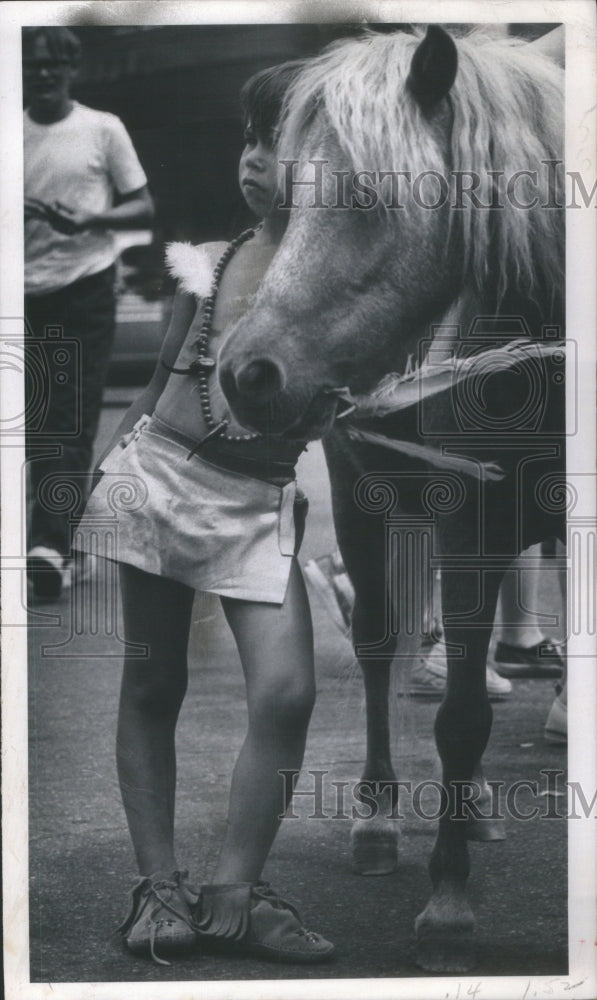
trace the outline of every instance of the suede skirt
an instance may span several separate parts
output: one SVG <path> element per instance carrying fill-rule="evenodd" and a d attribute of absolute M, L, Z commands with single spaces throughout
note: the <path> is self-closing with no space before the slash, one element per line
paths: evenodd
<path fill-rule="evenodd" d="M 292 560 L 302 536 L 307 504 L 293 479 L 281 486 L 218 465 L 197 453 L 189 458 L 189 442 L 155 417 L 144 416 L 136 424 L 134 434 L 111 450 L 100 466 L 101 477 L 92 492 L 72 543 L 75 549 L 135 566 L 136 568 L 189 585 L 193 589 L 244 600 L 281 604 L 285 597 Z"/>

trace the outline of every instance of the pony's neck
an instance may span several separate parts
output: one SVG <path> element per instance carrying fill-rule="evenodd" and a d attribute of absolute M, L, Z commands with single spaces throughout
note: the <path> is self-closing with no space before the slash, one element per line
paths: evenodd
<path fill-rule="evenodd" d="M 472 341 L 486 340 L 486 347 L 498 346 L 506 340 L 513 340 L 526 336 L 536 339 L 543 339 L 545 326 L 559 327 L 561 338 L 565 336 L 564 312 L 562 299 L 555 290 L 539 289 L 531 295 L 509 288 L 503 299 L 498 302 L 494 290 L 484 295 L 472 287 L 465 287 L 444 313 L 433 324 L 434 334 L 433 353 L 434 361 L 439 362 L 457 353 L 460 346 Z"/>
<path fill-rule="evenodd" d="M 433 342 L 433 361 L 438 363 L 451 357 L 461 344 L 468 336 L 476 317 L 481 314 L 482 306 L 479 296 L 473 288 L 464 288 L 459 295 L 448 308 L 432 325 L 434 331 Z"/>
<path fill-rule="evenodd" d="M 529 334 L 534 339 L 544 339 L 544 327 L 558 327 L 560 331 L 559 336 L 563 338 L 565 334 L 565 302 L 561 286 L 549 287 L 544 283 L 535 287 L 531 292 L 527 293 L 514 289 L 510 289 L 498 309 L 498 314 L 503 317 L 519 317 L 523 320 Z"/>

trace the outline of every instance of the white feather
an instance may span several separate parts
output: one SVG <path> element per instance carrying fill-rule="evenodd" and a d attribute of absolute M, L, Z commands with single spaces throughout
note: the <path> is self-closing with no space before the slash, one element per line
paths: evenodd
<path fill-rule="evenodd" d="M 166 245 L 166 266 L 170 274 L 178 280 L 182 290 L 201 298 L 209 295 L 211 290 L 214 268 L 225 244 L 208 244 L 194 245 L 188 242 L 176 242 Z"/>

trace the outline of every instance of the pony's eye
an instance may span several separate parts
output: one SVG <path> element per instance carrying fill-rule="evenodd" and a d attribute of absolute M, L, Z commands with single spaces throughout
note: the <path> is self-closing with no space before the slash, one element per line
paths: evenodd
<path fill-rule="evenodd" d="M 243 135 L 244 140 L 247 145 L 253 146 L 257 145 L 258 138 L 254 130 L 250 128 L 245 128 Z"/>

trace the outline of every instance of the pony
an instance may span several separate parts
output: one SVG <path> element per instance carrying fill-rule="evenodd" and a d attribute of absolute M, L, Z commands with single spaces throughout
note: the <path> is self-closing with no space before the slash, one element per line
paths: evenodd
<path fill-rule="evenodd" d="M 288 91 L 279 140 L 283 207 L 289 210 L 287 231 L 251 308 L 232 330 L 217 359 L 220 383 L 236 416 L 251 429 L 310 439 L 322 437 L 330 475 L 336 537 L 355 591 L 352 631 L 366 692 L 367 754 L 362 780 L 374 784 L 381 813 L 372 821 L 357 822 L 351 834 L 357 871 L 389 872 L 396 866 L 396 822 L 381 809 L 396 778 L 391 758 L 388 711 L 390 667 L 395 655 L 408 659 L 427 627 L 425 609 L 431 566 L 441 566 L 443 623 L 448 653 L 447 689 L 434 723 L 445 800 L 429 865 L 433 894 L 416 921 L 417 961 L 425 970 L 466 971 L 473 965 L 475 919 L 466 896 L 469 839 L 496 840 L 504 837 L 503 823 L 484 810 L 488 791 L 481 762 L 490 734 L 492 714 L 485 683 L 488 646 L 502 574 L 521 550 L 549 536 L 562 536 L 564 517 L 564 233 L 558 188 L 563 142 L 562 71 L 548 51 L 553 45 L 473 34 L 457 39 L 433 24 L 423 32 L 374 33 L 335 43 L 307 64 Z"/>

